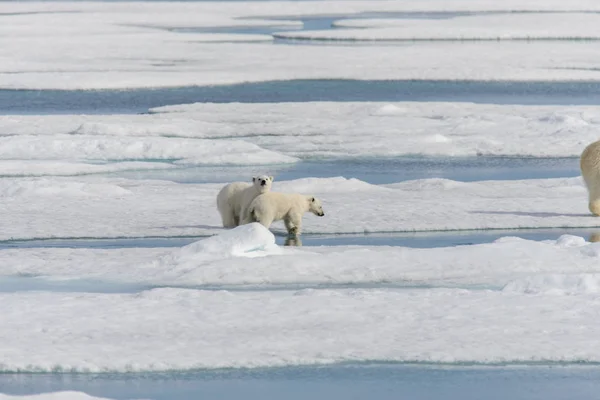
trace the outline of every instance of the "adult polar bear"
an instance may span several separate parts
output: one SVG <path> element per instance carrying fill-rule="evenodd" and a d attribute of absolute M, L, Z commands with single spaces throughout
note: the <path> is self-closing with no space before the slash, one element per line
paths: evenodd
<path fill-rule="evenodd" d="M 241 223 L 258 222 L 267 228 L 275 221 L 283 220 L 286 228 L 289 235 L 299 235 L 301 232 L 303 215 L 307 212 L 311 212 L 318 216 L 325 216 L 320 199 L 311 196 L 307 196 L 299 194 L 293 194 L 272 192 L 268 192 L 258 196 L 253 200 L 248 208 L 247 214 Z"/>
<path fill-rule="evenodd" d="M 242 182 L 235 182 L 225 185 L 219 192 L 217 196 L 217 207 L 221 216 L 224 228 L 232 228 L 238 226 L 242 220 L 243 213 L 255 197 L 261 194 L 269 192 L 271 189 L 274 177 L 262 175 L 257 177 L 252 177 L 252 183 Z"/>
<path fill-rule="evenodd" d="M 595 215 L 600 215 L 600 141 L 596 141 L 587 146 L 582 153 L 580 160 L 580 167 L 582 175 L 588 190 L 589 198 L 589 210 Z"/>

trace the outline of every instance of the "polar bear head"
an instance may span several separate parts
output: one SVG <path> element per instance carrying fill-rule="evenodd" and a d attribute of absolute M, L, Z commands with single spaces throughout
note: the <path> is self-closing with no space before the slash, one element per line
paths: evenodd
<path fill-rule="evenodd" d="M 322 206 L 321 200 L 313 196 L 309 196 L 308 198 L 309 204 L 309 211 L 316 215 L 321 217 L 325 215 Z"/>
<path fill-rule="evenodd" d="M 254 187 L 256 188 L 259 193 L 265 193 L 270 191 L 271 189 L 272 183 L 274 179 L 272 176 L 261 175 L 259 176 L 253 177 L 252 180 Z"/>

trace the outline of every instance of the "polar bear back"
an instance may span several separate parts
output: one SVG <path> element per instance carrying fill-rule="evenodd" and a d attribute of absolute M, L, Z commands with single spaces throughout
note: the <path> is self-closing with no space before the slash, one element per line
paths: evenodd
<path fill-rule="evenodd" d="M 244 182 L 234 182 L 226 185 L 221 189 L 217 196 L 217 205 L 220 211 L 224 207 L 230 207 L 234 209 L 240 207 L 241 205 L 242 192 L 246 189 L 254 186 L 250 183 Z"/>
<path fill-rule="evenodd" d="M 268 219 L 275 221 L 284 219 L 288 214 L 292 213 L 303 214 L 309 210 L 308 196 L 300 194 L 292 193 L 269 192 L 257 196 L 252 202 L 249 208 L 250 212 L 262 215 Z"/>

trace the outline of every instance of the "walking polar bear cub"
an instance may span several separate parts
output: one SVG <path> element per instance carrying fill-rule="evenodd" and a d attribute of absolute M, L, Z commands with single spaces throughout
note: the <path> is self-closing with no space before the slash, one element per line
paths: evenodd
<path fill-rule="evenodd" d="M 582 175 L 588 190 L 589 198 L 589 210 L 595 215 L 600 215 L 600 141 L 597 141 L 587 146 L 583 152 L 580 159 L 580 167 Z"/>
<path fill-rule="evenodd" d="M 254 198 L 259 195 L 270 191 L 274 177 L 262 175 L 257 177 L 252 177 L 252 183 L 242 182 L 235 182 L 225 185 L 220 191 L 217 196 L 217 206 L 222 219 L 223 226 L 226 228 L 233 228 L 239 225 L 243 218 L 243 214 Z"/>
<path fill-rule="evenodd" d="M 297 236 L 301 233 L 303 215 L 307 212 L 311 212 L 318 216 L 325 216 L 320 199 L 311 196 L 307 196 L 299 194 L 294 194 L 271 192 L 267 192 L 256 197 L 251 203 L 249 207 L 243 223 L 259 222 L 268 229 L 274 221 L 283 220 L 289 235 Z"/>

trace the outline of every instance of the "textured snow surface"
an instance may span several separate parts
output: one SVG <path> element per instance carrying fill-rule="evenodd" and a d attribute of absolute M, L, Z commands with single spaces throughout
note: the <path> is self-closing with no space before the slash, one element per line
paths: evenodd
<path fill-rule="evenodd" d="M 596 346 L 600 303 L 597 294 L 581 294 L 574 296 L 558 296 L 554 294 L 525 295 L 520 293 L 480 290 L 432 289 L 379 290 L 373 289 L 273 291 L 248 292 L 203 291 L 166 288 L 131 294 L 73 294 L 38 292 L 1 294 L 0 299 L 5 309 L 0 329 L 1 371 L 44 371 L 67 372 L 172 370 L 176 369 L 277 366 L 354 361 L 371 361 L 468 363 L 599 362 L 600 352 Z"/>
<path fill-rule="evenodd" d="M 348 233 L 434 231 L 550 227 L 597 227 L 599 222 L 587 210 L 587 192 L 580 178 L 504 181 L 459 182 L 445 179 L 417 180 L 388 185 L 374 185 L 358 180 L 339 177 L 322 179 L 312 178 L 274 182 L 273 191 L 294 192 L 318 196 L 322 201 L 326 216 L 322 218 L 306 213 L 303 220 L 303 233 Z M 76 180 L 64 178 L 29 178 L 0 180 L 0 217 L 4 222 L 0 239 L 65 238 L 164 237 L 210 235 L 223 230 L 216 206 L 216 196 L 223 184 L 179 184 L 170 182 L 99 178 L 88 177 Z M 281 221 L 272 226 L 273 232 L 285 232 Z"/>
<path fill-rule="evenodd" d="M 492 244 L 423 250 L 400 248 L 343 247 L 308 250 L 278 248 L 270 231 L 255 223 L 176 249 L 129 249 L 107 250 L 58 249 L 0 250 L 3 273 L 25 279 L 97 279 L 162 284 L 210 284 L 215 290 L 171 288 L 142 289 L 133 293 L 78 293 L 55 291 L 21 291 L 0 293 L 4 312 L 0 329 L 1 372 L 119 372 L 303 365 L 343 362 L 514 363 L 599 363 L 600 357 L 596 344 L 600 308 L 599 247 L 575 236 L 563 236 L 558 241 L 536 242 L 506 237 Z M 354 284 L 354 288 L 340 287 L 274 290 L 274 284 L 303 284 Z M 260 290 L 233 290 L 235 286 L 260 283 Z M 355 286 L 367 283 L 388 284 L 378 289 Z"/>
<path fill-rule="evenodd" d="M 443 39 L 460 37 L 493 38 L 517 35 L 534 38 L 597 38 L 597 3 L 587 0 L 567 3 L 556 1 L 501 2 L 431 1 L 390 2 L 386 1 L 322 1 L 316 9 L 313 2 L 65 2 L 3 2 L 0 6 L 0 87 L 15 89 L 92 89 L 207 85 L 292 79 L 382 79 L 573 80 L 598 80 L 599 76 L 595 68 L 600 59 L 594 42 L 560 44 L 545 42 L 532 46 L 528 43 L 491 44 L 475 43 L 450 46 L 445 43 L 422 44 L 398 47 L 394 51 L 376 46 L 273 46 L 270 31 L 293 31 L 292 35 L 315 36 L 343 36 L 377 38 L 419 37 L 421 31 L 428 37 Z M 402 13 L 402 28 L 368 28 L 363 31 L 336 29 L 324 32 L 297 32 L 302 26 L 299 16 L 331 15 L 343 25 L 345 18 L 362 17 L 375 12 L 384 18 L 388 12 Z M 411 13 L 450 13 L 445 20 L 410 17 Z M 544 11 L 577 12 L 581 14 L 554 14 L 520 15 L 524 11 Z M 227 27 L 241 29 L 241 33 L 227 32 Z M 247 28 L 267 27 L 262 33 Z M 457 11 L 471 15 L 456 15 Z"/>
<path fill-rule="evenodd" d="M 175 249 L 156 248 L 152 249 L 131 248 L 106 250 L 92 249 L 62 249 L 58 248 L 8 249 L 0 251 L 0 277 L 30 277 L 39 280 L 78 280 L 155 285 L 234 287 L 249 285 L 317 285 L 380 284 L 407 286 L 430 285 L 503 288 L 507 291 L 526 293 L 553 289 L 569 292 L 589 293 L 597 291 L 600 268 L 598 261 L 600 250 L 598 243 L 589 243 L 580 237 L 565 235 L 556 241 L 539 242 L 507 237 L 489 244 L 428 249 L 393 247 L 347 246 L 302 248 L 278 247 L 271 233 L 258 224 L 251 224 Z"/>
<path fill-rule="evenodd" d="M 254 165 L 293 163 L 300 159 L 380 157 L 397 157 L 411 155 L 453 157 L 496 156 L 571 157 L 580 155 L 586 145 L 598 139 L 600 132 L 600 112 L 592 106 L 519 106 L 458 103 L 311 102 L 306 103 L 252 104 L 196 104 L 158 108 L 148 115 L 114 115 L 0 116 L 0 175 L 72 175 L 130 170 L 168 169 L 175 166 Z"/>
<path fill-rule="evenodd" d="M 313 40 L 376 41 L 392 41 L 437 40 L 442 41 L 489 40 L 600 40 L 600 16 L 596 14 L 586 14 L 544 13 L 535 14 L 475 15 L 438 20 L 416 19 L 364 19 L 335 21 L 334 26 L 348 29 L 317 31 L 287 32 L 278 32 L 275 36 L 279 38 Z"/>

